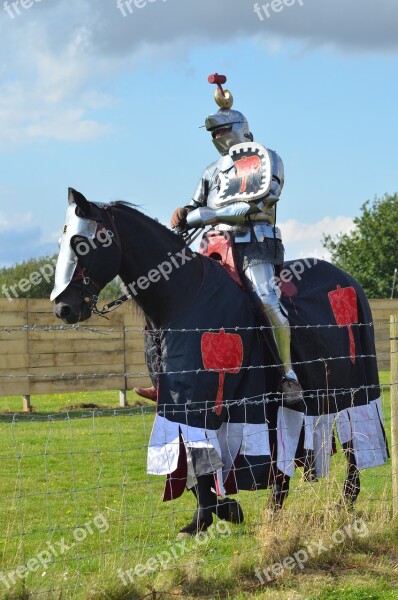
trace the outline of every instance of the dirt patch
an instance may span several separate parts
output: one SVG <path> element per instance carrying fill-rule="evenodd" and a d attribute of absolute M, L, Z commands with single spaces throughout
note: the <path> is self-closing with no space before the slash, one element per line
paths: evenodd
<path fill-rule="evenodd" d="M 106 410 L 111 408 L 113 407 L 101 406 L 97 405 L 93 403 L 81 403 L 77 404 L 58 409 L 61 412 L 72 410 L 85 409 L 93 409 Z"/>

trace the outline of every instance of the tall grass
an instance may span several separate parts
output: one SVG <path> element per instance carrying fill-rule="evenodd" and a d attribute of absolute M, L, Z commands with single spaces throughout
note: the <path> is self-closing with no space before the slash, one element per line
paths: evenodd
<path fill-rule="evenodd" d="M 102 513 L 110 526 L 106 532 L 95 531 L 71 549 L 8 589 L 0 580 L 0 598 L 63 598 L 81 600 L 180 596 L 186 598 L 314 598 L 326 599 L 393 598 L 398 596 L 398 555 L 397 522 L 392 519 L 390 464 L 361 474 L 361 494 L 354 512 L 347 511 L 340 501 L 347 462 L 340 451 L 332 460 L 331 477 L 315 483 L 304 482 L 300 468 L 291 482 L 291 493 L 282 512 L 275 514 L 268 510 L 269 491 L 241 492 L 238 497 L 245 514 L 244 524 L 230 527 L 230 535 L 217 533 L 217 521 L 210 527 L 213 534 L 199 543 L 194 539 L 185 542 L 184 553 L 178 554 L 176 532 L 191 519 L 195 506 L 193 495 L 188 493 L 172 503 L 162 503 L 163 480 L 146 475 L 146 450 L 153 420 L 153 406 L 130 409 L 57 412 L 60 408 L 79 402 L 62 397 L 56 405 L 48 398 L 35 400 L 38 413 L 31 415 L 4 415 L 0 422 L 0 572 L 7 574 L 62 538 L 70 543 L 76 530 Z M 321 541 L 328 549 L 308 558 L 302 569 L 298 565 L 262 582 L 255 573 L 272 570 L 274 565 Z M 333 542 L 335 532 L 353 525 L 358 518 L 367 525 L 367 536 L 349 535 L 340 543 Z M 159 563 L 151 572 L 122 580 L 119 574 L 154 560 Z M 178 555 L 162 568 L 157 557 L 173 548 Z M 383 400 L 388 432 L 389 395 L 386 389 Z M 110 399 L 98 396 L 94 404 L 109 406 Z"/>

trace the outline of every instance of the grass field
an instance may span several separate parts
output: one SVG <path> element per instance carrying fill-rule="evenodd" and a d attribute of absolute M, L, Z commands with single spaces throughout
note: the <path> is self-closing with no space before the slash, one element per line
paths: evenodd
<path fill-rule="evenodd" d="M 133 406 L 137 399 L 132 392 L 129 397 L 130 408 L 118 409 L 118 394 L 113 392 L 33 397 L 34 412 L 26 416 L 14 411 L 21 408 L 21 398 L 0 398 L 0 598 L 120 599 L 125 598 L 235 598 L 333 600 L 339 598 L 350 600 L 398 598 L 398 539 L 397 522 L 392 520 L 391 465 L 365 471 L 361 478 L 362 491 L 354 513 L 337 510 L 346 464 L 339 452 L 333 459 L 330 479 L 310 484 L 303 481 L 301 469 L 296 472 L 284 511 L 275 520 L 267 511 L 268 491 L 239 493 L 239 498 L 245 513 L 245 523 L 225 529 L 223 522 L 215 522 L 206 537 L 176 543 L 176 532 L 190 520 L 195 507 L 193 495 L 186 493 L 173 503 L 162 503 L 163 479 L 145 475 L 146 451 L 154 414 L 154 405 Z M 309 547 L 318 549 L 304 564 L 279 573 L 275 564 Z M 389 430 L 390 401 L 387 387 L 382 398 L 387 434 Z M 95 404 L 95 409 L 74 408 L 83 404 Z M 12 572 L 19 566 L 23 578 Z M 382 381 L 388 382 L 388 373 L 382 373 Z M 269 582 L 262 569 L 272 574 Z"/>

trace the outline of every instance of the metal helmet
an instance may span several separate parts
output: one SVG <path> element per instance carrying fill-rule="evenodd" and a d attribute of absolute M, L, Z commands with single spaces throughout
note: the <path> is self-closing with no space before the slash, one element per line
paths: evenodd
<path fill-rule="evenodd" d="M 212 134 L 214 144 L 221 155 L 227 154 L 230 148 L 236 144 L 245 142 L 253 139 L 252 134 L 250 133 L 248 121 L 244 115 L 238 111 L 230 109 L 221 108 L 218 112 L 210 115 L 206 118 L 205 125 L 206 129 Z M 217 132 L 223 131 L 225 128 L 225 133 L 216 137 Z"/>

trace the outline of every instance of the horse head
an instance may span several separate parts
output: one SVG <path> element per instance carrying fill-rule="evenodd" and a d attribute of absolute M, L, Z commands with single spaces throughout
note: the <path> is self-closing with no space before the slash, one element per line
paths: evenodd
<path fill-rule="evenodd" d="M 54 301 L 54 313 L 70 325 L 87 319 L 93 314 L 106 314 L 97 309 L 98 294 L 116 275 L 120 276 L 128 292 L 124 299 L 131 297 L 152 323 L 158 326 L 173 320 L 193 302 L 199 290 L 203 276 L 203 266 L 201 258 L 189 249 L 182 238 L 157 221 L 144 214 L 129 203 L 118 201 L 108 204 L 89 203 L 81 193 L 69 188 L 69 206 L 62 235 L 55 276 L 55 286 L 50 299 Z"/>
<path fill-rule="evenodd" d="M 119 272 L 122 253 L 110 206 L 91 203 L 80 193 L 69 187 L 68 200 L 69 204 L 65 223 L 60 241 L 60 250 L 56 266 L 55 285 L 50 298 L 54 303 L 54 314 L 67 323 L 72 324 L 86 320 L 91 316 L 92 312 L 98 312 L 96 306 L 100 292 Z"/>

